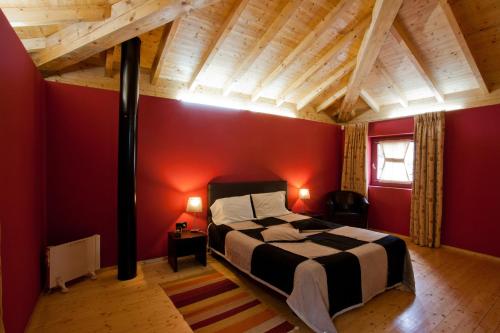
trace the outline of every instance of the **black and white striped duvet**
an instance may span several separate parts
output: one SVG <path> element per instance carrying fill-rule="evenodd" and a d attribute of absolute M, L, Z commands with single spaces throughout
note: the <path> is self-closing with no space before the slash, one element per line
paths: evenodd
<path fill-rule="evenodd" d="M 414 277 L 408 252 L 404 241 L 396 237 L 378 232 L 328 223 L 298 214 L 289 214 L 284 216 L 220 225 L 210 224 L 209 229 L 209 244 L 212 250 L 223 256 L 231 263 L 257 280 L 286 296 L 288 305 L 310 327 L 317 332 L 336 332 L 331 319 L 348 310 L 361 305 L 385 290 L 400 285 L 404 285 L 414 292 Z M 261 232 L 268 228 L 298 228 L 305 237 L 301 240 L 264 242 Z"/>

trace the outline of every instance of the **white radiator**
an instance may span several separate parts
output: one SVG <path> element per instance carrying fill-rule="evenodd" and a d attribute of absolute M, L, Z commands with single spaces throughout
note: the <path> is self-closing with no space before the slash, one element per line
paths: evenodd
<path fill-rule="evenodd" d="M 48 246 L 46 252 L 47 257 L 48 273 L 49 288 L 60 287 L 63 292 L 67 292 L 66 282 L 88 274 L 94 280 L 96 276 L 94 272 L 100 268 L 100 235 L 93 235 L 93 236 L 75 241 L 55 246 Z"/>

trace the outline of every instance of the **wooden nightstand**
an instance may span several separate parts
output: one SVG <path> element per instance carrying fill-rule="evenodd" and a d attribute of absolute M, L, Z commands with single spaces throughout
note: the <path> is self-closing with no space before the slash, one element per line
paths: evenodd
<path fill-rule="evenodd" d="M 198 261 L 205 266 L 207 261 L 206 251 L 207 241 L 207 235 L 200 232 L 182 232 L 180 236 L 176 236 L 175 232 L 168 232 L 168 262 L 176 273 L 178 269 L 177 260 L 178 257 L 190 255 L 195 255 Z"/>

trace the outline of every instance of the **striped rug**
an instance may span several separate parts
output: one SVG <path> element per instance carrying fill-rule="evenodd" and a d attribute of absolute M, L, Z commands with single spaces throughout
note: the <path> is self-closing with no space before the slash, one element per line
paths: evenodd
<path fill-rule="evenodd" d="M 190 326 L 194 332 L 203 332 L 236 333 L 242 332 L 253 333 L 284 333 L 293 331 L 295 327 L 284 318 L 263 304 L 248 290 L 240 287 L 217 271 L 212 270 L 202 274 L 183 279 L 165 283 L 160 285 Z"/>

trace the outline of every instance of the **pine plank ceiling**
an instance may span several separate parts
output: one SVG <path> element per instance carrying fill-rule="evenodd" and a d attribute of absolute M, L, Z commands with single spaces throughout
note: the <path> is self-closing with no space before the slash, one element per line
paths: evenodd
<path fill-rule="evenodd" d="M 141 93 L 168 98 L 195 99 L 294 116 L 315 121 L 340 123 L 386 119 L 432 111 L 449 110 L 500 103 L 500 0 L 494 0 L 149 0 L 0 0 L 0 6 L 27 50 L 47 80 L 114 90 L 119 88 L 120 43 L 135 36 L 141 37 Z"/>

